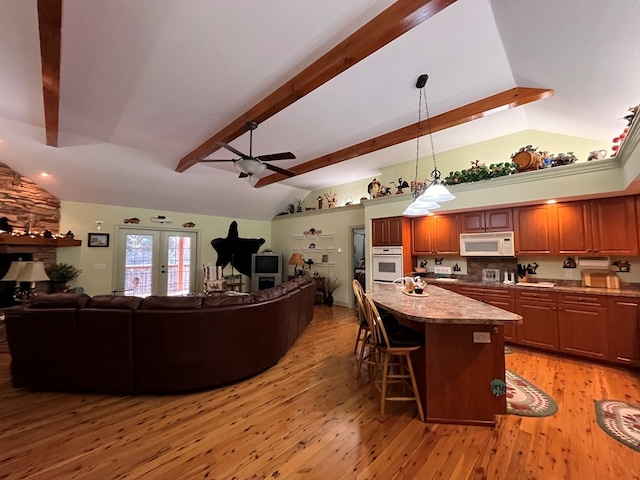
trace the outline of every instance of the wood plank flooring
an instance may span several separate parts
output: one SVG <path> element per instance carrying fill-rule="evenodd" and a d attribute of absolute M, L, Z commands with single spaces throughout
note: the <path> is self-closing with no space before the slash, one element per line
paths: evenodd
<path fill-rule="evenodd" d="M 560 408 L 554 417 L 530 418 L 509 415 L 499 416 L 495 428 L 429 424 L 418 421 L 415 405 L 407 403 L 390 404 L 384 424 L 378 421 L 378 397 L 369 398 L 364 374 L 356 381 L 353 345 L 357 328 L 352 309 L 318 306 L 311 324 L 279 364 L 249 380 L 213 390 L 181 395 L 153 396 L 121 396 L 32 392 L 11 387 L 9 370 L 10 354 L 0 354 L 0 479 L 252 479 L 468 479 L 515 480 L 524 479 L 640 479 L 640 454 L 608 437 L 596 424 L 593 401 L 605 398 L 618 399 L 640 404 L 640 373 L 551 356 L 519 349 L 506 357 L 507 366 L 553 396 Z"/>

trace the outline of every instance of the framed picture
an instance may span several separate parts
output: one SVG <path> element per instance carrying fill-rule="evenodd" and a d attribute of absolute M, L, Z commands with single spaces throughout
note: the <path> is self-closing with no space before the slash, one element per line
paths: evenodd
<path fill-rule="evenodd" d="M 109 247 L 109 233 L 88 233 L 88 247 Z"/>

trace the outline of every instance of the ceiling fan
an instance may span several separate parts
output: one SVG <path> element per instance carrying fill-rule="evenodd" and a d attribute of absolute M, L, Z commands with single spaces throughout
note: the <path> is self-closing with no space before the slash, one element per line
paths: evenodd
<path fill-rule="evenodd" d="M 290 152 L 286 152 L 256 156 L 254 157 L 252 153 L 252 139 L 253 131 L 259 126 L 255 121 L 250 121 L 245 124 L 250 134 L 249 156 L 243 153 L 224 142 L 217 142 L 218 145 L 241 157 L 237 159 L 204 159 L 199 161 L 204 162 L 233 162 L 235 167 L 241 172 L 238 178 L 243 178 L 258 174 L 267 169 L 289 177 L 295 176 L 295 173 L 290 171 L 264 162 L 279 160 L 292 159 L 296 158 L 294 154 Z"/>

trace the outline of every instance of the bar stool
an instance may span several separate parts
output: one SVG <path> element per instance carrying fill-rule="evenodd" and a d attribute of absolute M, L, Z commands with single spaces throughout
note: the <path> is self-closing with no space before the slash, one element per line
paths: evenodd
<path fill-rule="evenodd" d="M 423 348 L 424 342 L 419 333 L 407 327 L 401 327 L 394 330 L 392 336 L 388 335 L 377 308 L 369 294 L 364 294 L 364 301 L 366 318 L 371 327 L 375 348 L 373 356 L 375 360 L 371 374 L 371 393 L 375 386 L 381 394 L 381 413 L 380 422 L 384 421 L 385 407 L 386 401 L 415 401 L 420 419 L 425 422 L 425 417 L 420 399 L 414 372 L 410 356 L 412 352 Z M 401 393 L 391 393 L 390 386 L 401 386 Z M 381 378 L 377 378 L 381 372 Z"/>
<path fill-rule="evenodd" d="M 364 302 L 364 292 L 362 286 L 355 278 L 352 283 L 354 293 L 357 303 L 357 317 L 359 325 L 354 348 L 354 353 L 357 357 L 357 363 L 356 378 L 359 378 L 363 362 L 367 361 L 372 368 L 373 364 L 373 359 L 372 355 L 375 348 L 375 344 L 372 340 L 370 325 L 367 321 Z M 358 345 L 360 345 L 360 349 L 358 353 Z"/>

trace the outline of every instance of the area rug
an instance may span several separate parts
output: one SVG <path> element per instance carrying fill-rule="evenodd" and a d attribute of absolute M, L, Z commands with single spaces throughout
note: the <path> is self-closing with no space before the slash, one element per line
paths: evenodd
<path fill-rule="evenodd" d="M 536 417 L 541 417 L 550 416 L 556 413 L 557 409 L 557 404 L 549 395 L 515 373 L 507 369 L 505 372 L 506 381 L 507 413 L 521 416 Z"/>
<path fill-rule="evenodd" d="M 507 345 L 505 345 L 504 350 L 505 355 L 509 354 L 513 354 L 514 353 L 514 349 L 511 347 Z"/>
<path fill-rule="evenodd" d="M 601 400 L 595 402 L 596 416 L 598 425 L 610 436 L 625 445 L 636 451 L 640 451 L 640 406 L 634 405 L 623 401 L 613 400 Z"/>

